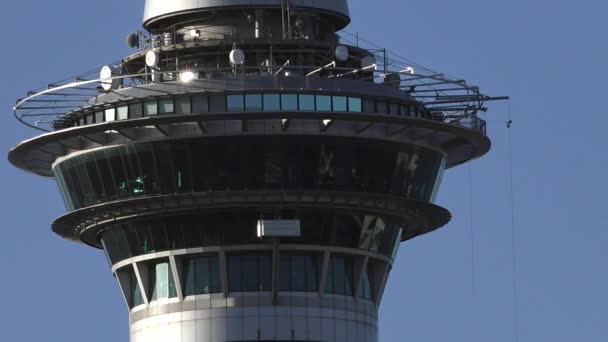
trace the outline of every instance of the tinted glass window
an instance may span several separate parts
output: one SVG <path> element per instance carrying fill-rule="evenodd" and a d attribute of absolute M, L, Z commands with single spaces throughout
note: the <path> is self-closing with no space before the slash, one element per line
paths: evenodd
<path fill-rule="evenodd" d="M 104 112 L 102 111 L 98 111 L 96 112 L 95 113 L 95 122 L 97 123 L 101 123 L 105 121 L 104 118 Z"/>
<path fill-rule="evenodd" d="M 344 112 L 348 111 L 347 110 L 347 99 L 346 97 L 338 96 L 334 96 L 333 99 L 333 111 Z"/>
<path fill-rule="evenodd" d="M 349 106 L 348 110 L 351 112 L 361 112 L 362 110 L 362 100 L 359 98 L 348 97 L 348 106 Z"/>
<path fill-rule="evenodd" d="M 262 95 L 260 94 L 248 94 L 246 95 L 245 96 L 245 101 L 246 111 L 258 111 L 256 112 L 262 111 Z"/>
<path fill-rule="evenodd" d="M 244 110 L 244 99 L 243 95 L 231 95 L 227 96 L 227 110 L 231 112 L 243 112 Z"/>
<path fill-rule="evenodd" d="M 229 255 L 228 260 L 229 290 L 232 292 L 248 292 L 271 291 L 272 287 L 271 281 L 272 277 L 272 268 L 271 255 L 265 254 L 246 254 L 244 255 Z"/>
<path fill-rule="evenodd" d="M 331 96 L 320 95 L 316 95 L 316 105 L 317 111 L 331 111 L 332 109 L 332 105 Z"/>
<path fill-rule="evenodd" d="M 387 114 L 388 112 L 388 106 L 386 102 L 382 101 L 377 101 L 376 104 L 377 109 L 377 113 L 382 114 Z"/>
<path fill-rule="evenodd" d="M 315 109 L 315 96 L 313 95 L 299 95 L 299 110 L 302 111 L 314 111 Z"/>
<path fill-rule="evenodd" d="M 174 113 L 175 111 L 173 99 L 164 99 L 159 101 L 159 113 L 161 114 L 165 114 Z"/>
<path fill-rule="evenodd" d="M 263 102 L 264 110 L 267 111 L 278 111 L 281 109 L 280 100 L 280 95 L 276 94 L 264 94 L 263 97 Z"/>
<path fill-rule="evenodd" d="M 190 98 L 186 97 L 179 97 L 175 99 L 175 112 L 179 114 L 188 114 L 192 112 L 191 109 L 191 105 Z"/>
<path fill-rule="evenodd" d="M 217 112 L 219 113 L 226 112 L 226 96 L 220 95 L 213 95 L 209 97 L 209 108 L 210 112 Z"/>
<path fill-rule="evenodd" d="M 188 296 L 193 295 L 217 293 L 221 292 L 221 287 L 214 285 L 219 282 L 219 260 L 217 256 L 200 256 L 198 257 L 189 257 L 184 260 L 183 277 L 184 285 L 184 295 Z"/>
<path fill-rule="evenodd" d="M 139 118 L 143 116 L 143 108 L 141 103 L 136 103 L 134 104 L 130 104 L 129 107 L 129 114 L 130 118 Z"/>
<path fill-rule="evenodd" d="M 375 101 L 370 99 L 364 99 L 363 102 L 363 112 L 368 113 L 375 113 L 376 111 Z"/>
<path fill-rule="evenodd" d="M 192 98 L 192 112 L 195 113 L 205 113 L 209 112 L 209 101 L 207 96 L 197 96 Z"/>
<path fill-rule="evenodd" d="M 150 116 L 157 115 L 158 113 L 158 103 L 159 102 L 155 101 L 144 102 L 144 115 L 146 116 Z"/>
<path fill-rule="evenodd" d="M 91 124 L 94 123 L 94 114 L 88 114 L 86 117 L 87 124 Z"/>
<path fill-rule="evenodd" d="M 127 106 L 122 106 L 117 108 L 117 120 L 124 120 L 128 119 L 129 107 Z"/>
<path fill-rule="evenodd" d="M 281 97 L 281 108 L 282 110 L 291 111 L 297 111 L 298 109 L 298 96 L 294 94 L 282 94 Z"/>

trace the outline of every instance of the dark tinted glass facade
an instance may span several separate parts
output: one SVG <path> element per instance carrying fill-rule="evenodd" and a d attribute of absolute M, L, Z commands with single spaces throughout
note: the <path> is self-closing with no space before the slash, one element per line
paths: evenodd
<path fill-rule="evenodd" d="M 114 226 L 102 233 L 102 241 L 109 259 L 113 264 L 135 256 L 176 249 L 225 245 L 252 245 L 265 243 L 256 236 L 256 228 L 260 213 L 252 211 L 231 212 L 191 215 L 128 223 Z M 297 244 L 331 246 L 361 249 L 391 257 L 401 240 L 403 230 L 395 223 L 377 216 L 359 215 L 326 211 L 281 212 L 281 217 L 287 219 L 296 218 L 301 221 L 301 238 L 281 239 L 281 244 Z M 271 215 L 265 214 L 265 219 L 272 219 Z"/>
<path fill-rule="evenodd" d="M 59 164 L 53 169 L 70 211 L 109 201 L 152 195 L 214 191 L 257 190 L 318 190 L 358 192 L 397 195 L 424 201 L 430 201 L 444 168 L 444 158 L 441 153 L 416 146 L 391 142 L 327 137 L 278 137 L 214 138 L 165 142 L 132 144 L 108 148 L 73 157 Z"/>
<path fill-rule="evenodd" d="M 221 282 L 221 278 L 219 268 L 219 259 L 217 255 L 206 255 L 202 256 L 193 256 L 185 257 L 183 261 L 183 275 L 182 273 L 183 291 L 184 295 L 187 296 L 218 293 L 222 293 Z"/>

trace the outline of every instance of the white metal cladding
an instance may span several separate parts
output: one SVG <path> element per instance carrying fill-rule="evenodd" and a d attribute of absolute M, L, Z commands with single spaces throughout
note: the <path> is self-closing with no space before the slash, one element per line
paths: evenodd
<path fill-rule="evenodd" d="M 188 300 L 175 307 L 175 311 L 171 309 L 171 304 L 152 307 L 145 317 L 132 317 L 130 328 L 131 342 L 210 342 L 271 340 L 288 341 L 363 342 L 377 342 L 378 320 L 378 311 L 372 302 L 339 296 L 327 296 L 321 299 L 311 294 L 293 294 L 281 297 L 282 306 L 270 306 L 271 296 L 267 294 L 239 294 L 238 296 L 226 298 L 201 296 L 193 300 Z"/>
<path fill-rule="evenodd" d="M 177 12 L 202 10 L 217 7 L 231 7 L 254 6 L 281 6 L 281 0 L 145 0 L 144 23 L 154 18 Z M 348 0 L 292 0 L 292 6 L 314 8 L 326 11 L 336 12 L 349 18 Z"/>

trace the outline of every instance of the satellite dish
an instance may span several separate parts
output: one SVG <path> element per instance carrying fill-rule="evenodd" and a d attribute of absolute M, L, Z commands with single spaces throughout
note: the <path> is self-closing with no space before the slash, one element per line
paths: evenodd
<path fill-rule="evenodd" d="M 157 52 L 151 50 L 146 53 L 146 58 L 145 56 L 146 64 L 147 66 L 153 68 L 157 67 L 157 66 L 159 62 L 159 56 Z"/>
<path fill-rule="evenodd" d="M 384 77 L 384 81 L 383 84 L 387 86 L 397 88 L 395 89 L 400 89 L 401 83 L 401 75 L 398 73 L 393 72 L 388 74 Z"/>
<path fill-rule="evenodd" d="M 335 57 L 337 61 L 341 62 L 345 62 L 349 57 L 349 51 L 347 47 L 343 45 L 338 45 L 335 50 Z"/>
<path fill-rule="evenodd" d="M 376 60 L 374 56 L 370 55 L 366 56 L 361 60 L 361 68 L 365 69 L 370 68 L 374 65 L 376 64 Z"/>
<path fill-rule="evenodd" d="M 118 79 L 113 79 L 113 78 L 116 74 L 113 69 L 109 66 L 103 66 L 100 72 L 100 81 L 102 89 L 106 91 L 108 91 L 112 89 L 116 89 L 118 88 L 120 84 L 120 80 Z"/>
<path fill-rule="evenodd" d="M 126 39 L 126 42 L 129 48 L 138 48 L 139 46 L 139 35 L 137 32 L 133 32 L 129 34 Z"/>
<path fill-rule="evenodd" d="M 245 59 L 245 55 L 243 51 L 239 49 L 234 49 L 230 52 L 229 56 L 230 62 L 233 65 L 241 65 L 244 63 Z"/>

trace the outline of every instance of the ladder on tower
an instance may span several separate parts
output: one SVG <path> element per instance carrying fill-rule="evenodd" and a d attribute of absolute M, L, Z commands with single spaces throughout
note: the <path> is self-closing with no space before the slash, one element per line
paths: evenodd
<path fill-rule="evenodd" d="M 282 27 L 283 29 L 283 39 L 292 39 L 291 21 L 291 17 L 292 5 L 291 0 L 281 0 Z"/>

